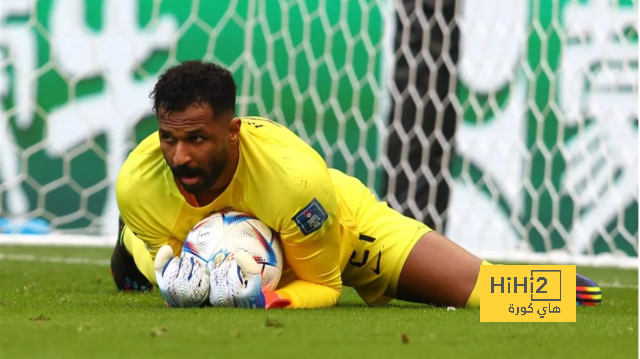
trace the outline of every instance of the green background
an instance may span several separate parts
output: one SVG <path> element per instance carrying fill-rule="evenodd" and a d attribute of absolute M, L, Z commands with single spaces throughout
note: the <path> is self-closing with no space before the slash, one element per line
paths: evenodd
<path fill-rule="evenodd" d="M 562 122 L 554 109 L 559 107 L 557 92 L 553 87 L 557 82 L 560 59 L 565 41 L 561 14 L 571 0 L 540 0 L 529 2 L 529 21 L 527 31 L 526 65 L 520 67 L 517 71 L 522 72 L 525 66 L 534 74 L 534 81 L 527 80 L 527 97 L 529 105 L 527 109 L 526 146 L 530 151 L 530 157 L 525 160 L 524 168 L 530 167 L 531 176 L 523 180 L 529 181 L 536 196 L 524 189 L 524 210 L 520 216 L 511 216 L 513 210 L 502 194 L 497 193 L 499 207 L 511 221 L 514 231 L 520 232 L 520 228 L 526 228 L 524 234 L 535 251 L 542 252 L 561 248 L 566 244 L 561 232 L 569 232 L 573 224 L 574 203 L 570 196 L 560 194 L 561 180 L 566 168 L 566 163 L 559 148 L 567 141 L 578 134 L 579 125 L 568 125 Z M 458 83 L 458 97 L 463 107 L 463 120 L 466 126 L 480 126 L 495 120 L 494 105 L 504 110 L 513 88 L 508 85 L 491 94 L 473 92 L 465 83 Z M 618 229 L 622 226 L 633 237 L 637 247 L 638 219 L 638 201 L 633 201 L 624 211 L 624 215 L 611 221 L 607 226 L 607 235 L 614 239 L 615 249 L 637 257 L 637 251 Z M 476 164 L 456 155 L 452 165 L 452 176 L 460 181 L 464 181 L 462 174 L 466 170 L 466 176 L 490 198 L 496 195 L 496 180 Z M 606 242 L 602 235 L 592 244 L 594 253 L 611 252 L 612 248 Z M 626 41 L 638 44 L 637 27 L 624 30 L 624 40 L 619 37 L 615 41 Z M 619 7 L 633 7 L 633 0 L 619 0 Z M 595 120 L 587 118 L 584 127 L 588 127 Z M 479 104 L 482 110 L 478 111 L 472 106 L 472 102 Z M 544 121 L 539 121 L 535 114 L 542 115 Z M 588 0 L 579 0 L 580 4 L 589 4 Z M 545 158 L 545 153 L 550 153 L 550 161 Z M 550 246 L 544 242 L 546 237 L 550 240 Z M 544 182 L 548 172 L 550 181 Z M 545 65 L 552 71 L 545 72 Z M 638 66 L 637 61 L 632 66 Z"/>
<path fill-rule="evenodd" d="M 137 81 L 158 74 L 164 67 L 182 60 L 201 58 L 232 67 L 241 94 L 254 94 L 239 105 L 240 115 L 260 115 L 284 123 L 298 133 L 326 158 L 329 165 L 356 176 L 380 193 L 382 186 L 381 168 L 367 168 L 367 160 L 377 161 L 379 134 L 374 124 L 381 112 L 383 59 L 382 52 L 385 10 L 375 1 L 304 1 L 294 2 L 256 1 L 222 1 L 140 0 L 139 25 L 141 29 L 150 25 L 156 14 L 174 16 L 182 32 L 173 51 L 154 52 L 132 75 Z M 548 108 L 557 101 L 552 80 L 541 68 L 546 63 L 556 77 L 563 44 L 559 16 L 569 0 L 541 0 L 529 2 L 530 25 L 527 42 L 526 63 L 537 75 L 526 97 L 533 100 L 528 112 L 526 146 L 532 150 L 525 167 L 530 166 L 532 176 L 526 180 L 540 193 L 536 199 L 524 191 L 525 209 L 512 225 L 527 227 L 528 240 L 537 251 L 547 251 L 544 236 L 548 229 L 553 249 L 565 245 L 559 227 L 568 232 L 573 224 L 574 204 L 569 196 L 561 196 L 554 208 L 565 164 L 558 147 L 577 134 L 577 126 L 567 126 Z M 106 164 L 99 152 L 108 150 L 105 135 L 99 135 L 91 139 L 93 147 L 67 162 L 61 158 L 51 158 L 42 150 L 34 152 L 26 160 L 29 180 L 22 183 L 30 202 L 30 208 L 44 208 L 49 215 L 58 217 L 82 211 L 82 195 L 68 184 L 63 184 L 45 193 L 39 192 L 38 187 L 64 177 L 64 166 L 69 167 L 72 180 L 84 189 L 98 185 L 106 176 Z M 34 124 L 25 130 L 18 129 L 13 118 L 9 126 L 21 148 L 28 149 L 44 140 L 46 119 L 41 116 L 73 100 L 68 93 L 74 93 L 76 99 L 103 92 L 106 80 L 100 76 L 82 79 L 72 87 L 58 71 L 50 56 L 52 44 L 48 41 L 49 19 L 53 0 L 40 0 L 36 4 L 35 19 L 39 25 L 33 29 L 38 45 L 38 68 L 53 63 L 51 67 L 36 78 L 38 110 Z M 493 120 L 492 100 L 503 110 L 511 94 L 508 86 L 492 94 L 474 93 L 463 83 L 458 83 L 457 96 L 463 107 L 462 120 L 466 127 Z M 451 170 L 456 181 L 463 181 L 462 172 L 466 170 L 474 185 L 489 196 L 499 196 L 499 209 L 509 216 L 512 210 L 500 193 L 491 193 L 491 180 L 481 166 L 455 155 Z M 625 210 L 623 218 L 613 220 L 608 227 L 617 248 L 637 257 L 637 251 L 616 229 L 620 221 L 637 242 L 638 205 L 636 201 Z M 102 27 L 102 0 L 85 1 L 87 24 L 98 34 Z M 112 187 L 107 187 L 86 197 L 86 211 L 96 216 L 102 213 L 107 193 Z M 132 130 L 131 135 L 136 143 L 156 129 L 155 117 L 142 119 Z M 56 229 L 82 228 L 91 224 L 85 217 L 60 224 Z M 597 239 L 594 249 L 597 253 L 611 250 L 602 237 Z M 250 50 L 255 66 L 245 56 L 245 39 L 250 35 L 253 39 Z M 626 29 L 624 37 L 637 43 L 637 29 Z M 5 109 L 12 108 L 12 88 L 3 99 Z M 26 23 L 30 17 L 11 17 L 6 23 Z M 540 145 L 553 154 L 550 162 L 545 160 Z M 480 103 L 482 110 L 480 114 L 469 105 L 473 101 Z M 537 110 L 545 114 L 543 124 L 534 115 Z M 545 172 L 551 173 L 550 185 L 544 183 Z M 632 6 L 632 0 L 623 0 L 619 6 Z M 13 77 L 12 66 L 5 70 Z M 6 214 L 6 203 L 2 203 L 2 209 Z M 536 220 L 539 226 L 530 226 Z"/>
<path fill-rule="evenodd" d="M 153 0 L 140 0 L 139 24 L 142 29 L 150 24 L 155 10 L 161 15 L 172 15 L 184 31 L 177 41 L 175 51 L 155 52 L 131 75 L 139 80 L 158 73 L 166 66 L 188 59 L 205 59 L 229 66 L 236 62 L 242 63 L 233 71 L 239 95 L 247 91 L 253 94 L 242 115 L 261 115 L 289 125 L 325 157 L 329 164 L 366 180 L 369 171 L 357 150 L 364 149 L 368 158 L 376 158 L 378 137 L 373 123 L 379 100 L 381 58 L 382 18 L 381 10 L 373 1 L 348 3 L 316 1 L 289 2 L 285 8 L 277 2 L 257 1 L 207 1 L 163 0 L 157 10 Z M 96 185 L 106 177 L 106 162 L 94 148 L 109 151 L 105 135 L 93 137 L 94 147 L 69 161 L 71 177 L 81 187 L 86 189 Z M 54 67 L 37 78 L 37 102 L 45 114 L 69 101 L 70 85 Z M 81 210 L 82 195 L 66 183 L 48 192 L 43 197 L 44 209 L 53 216 L 65 216 Z M 63 177 L 64 159 L 49 157 L 43 149 L 28 156 L 28 175 L 41 186 Z M 33 125 L 25 131 L 21 131 L 12 119 L 11 128 L 20 147 L 26 149 L 42 141 L 45 135 L 45 119 L 38 113 Z M 101 77 L 80 80 L 75 86 L 76 100 L 105 91 L 105 79 Z M 244 60 L 244 38 L 253 35 L 252 54 L 260 75 L 249 79 L 249 89 L 242 88 L 248 65 Z M 87 25 L 98 34 L 101 30 L 103 0 L 86 1 Z M 49 36 L 34 28 L 38 41 L 38 68 L 51 62 Z M 49 21 L 53 0 L 37 1 L 35 17 L 43 30 L 49 31 Z M 87 211 L 95 215 L 101 215 L 109 186 L 87 197 Z M 147 117 L 131 131 L 137 143 L 157 128 L 156 117 Z M 28 182 L 23 182 L 32 209 L 38 206 L 38 190 Z M 90 225 L 89 219 L 83 218 L 62 224 L 56 229 L 71 229 Z M 3 100 L 7 110 L 13 106 L 12 91 Z M 196 10 L 200 21 L 194 22 L 189 16 Z M 27 22 L 26 18 L 11 18 L 8 22 Z M 367 136 L 362 136 L 357 117 L 365 130 Z M 379 187 L 381 182 L 373 180 L 372 187 Z M 214 37 L 212 28 L 222 29 Z M 253 19 L 255 26 L 246 26 Z M 314 99 L 323 106 L 315 106 Z M 301 126 L 293 126 L 296 120 Z"/>

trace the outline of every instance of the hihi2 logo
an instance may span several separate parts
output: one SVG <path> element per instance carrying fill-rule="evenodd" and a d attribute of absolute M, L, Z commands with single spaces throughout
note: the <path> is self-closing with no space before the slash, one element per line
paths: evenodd
<path fill-rule="evenodd" d="M 576 322 L 575 286 L 576 270 L 576 265 L 492 265 L 481 267 L 480 276 L 480 293 L 481 299 L 480 322 Z"/>

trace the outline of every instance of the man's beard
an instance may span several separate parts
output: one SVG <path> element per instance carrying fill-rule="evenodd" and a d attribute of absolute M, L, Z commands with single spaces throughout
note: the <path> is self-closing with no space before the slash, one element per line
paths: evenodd
<path fill-rule="evenodd" d="M 215 183 L 220 177 L 226 166 L 227 161 L 226 156 L 218 160 L 210 163 L 208 171 L 198 167 L 195 168 L 186 166 L 180 166 L 172 167 L 171 169 L 175 178 L 180 181 L 183 188 L 188 192 L 195 195 L 203 193 L 212 188 Z M 186 184 L 179 179 L 182 177 L 196 177 L 200 177 L 199 183 L 193 184 Z"/>

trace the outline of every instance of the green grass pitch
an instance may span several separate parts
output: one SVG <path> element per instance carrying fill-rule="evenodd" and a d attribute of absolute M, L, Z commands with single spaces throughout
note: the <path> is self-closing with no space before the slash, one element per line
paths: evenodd
<path fill-rule="evenodd" d="M 576 323 L 479 323 L 479 310 L 447 310 L 399 302 L 383 308 L 367 308 L 352 290 L 346 288 L 337 308 L 317 310 L 281 310 L 275 311 L 208 308 L 198 309 L 167 309 L 156 291 L 147 294 L 117 293 L 111 279 L 108 266 L 110 250 L 102 248 L 55 248 L 2 246 L 0 250 L 0 358 L 247 358 L 252 357 L 287 358 L 350 358 L 354 359 L 391 358 L 638 358 L 638 270 L 594 268 L 578 268 L 578 272 L 587 275 L 603 286 L 604 302 L 599 308 L 578 307 Z M 60 263 L 60 257 L 74 263 Z"/>

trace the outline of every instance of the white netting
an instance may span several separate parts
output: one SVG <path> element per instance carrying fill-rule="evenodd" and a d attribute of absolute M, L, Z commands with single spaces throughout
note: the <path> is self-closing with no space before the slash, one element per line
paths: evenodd
<path fill-rule="evenodd" d="M 586 264 L 636 265 L 637 253 L 637 6 L 635 1 L 506 0 L 460 1 L 264 1 L 105 0 L 100 2 L 78 0 L 0 1 L 0 41 L 2 49 L 0 140 L 0 231 L 7 242 L 73 242 L 72 235 L 99 235 L 101 239 L 82 236 L 80 240 L 113 242 L 117 216 L 112 187 L 118 169 L 129 150 L 156 127 L 148 97 L 158 72 L 180 60 L 198 58 L 217 62 L 231 69 L 239 86 L 238 114 L 266 116 L 288 125 L 318 150 L 330 165 L 356 176 L 399 211 L 429 222 L 457 242 L 486 258 L 572 262 Z M 24 237 L 25 233 L 45 234 L 37 239 Z"/>
<path fill-rule="evenodd" d="M 448 235 L 475 252 L 507 261 L 512 258 L 548 261 L 586 263 L 608 263 L 637 267 L 638 235 L 637 153 L 638 22 L 636 1 L 549 1 L 493 0 L 488 2 L 466 1 L 462 7 L 459 25 L 462 31 L 457 96 L 462 121 L 457 130 L 455 143 L 460 161 L 451 167 L 455 178 L 448 210 Z"/>

